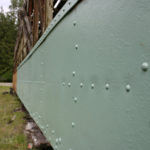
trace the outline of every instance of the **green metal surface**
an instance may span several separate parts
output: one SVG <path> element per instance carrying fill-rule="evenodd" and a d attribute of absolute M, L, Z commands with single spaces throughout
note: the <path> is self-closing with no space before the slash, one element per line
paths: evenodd
<path fill-rule="evenodd" d="M 23 63 L 18 67 L 18 73 L 17 92 L 22 101 L 43 132 L 56 150 L 139 150 L 150 150 L 150 70 L 149 66 L 150 62 L 150 0 L 96 0 L 83 0 L 75 7 L 51 30 L 47 30 L 47 36 L 41 38 L 40 44 L 36 46 Z M 73 0 L 70 2 L 76 2 Z"/>

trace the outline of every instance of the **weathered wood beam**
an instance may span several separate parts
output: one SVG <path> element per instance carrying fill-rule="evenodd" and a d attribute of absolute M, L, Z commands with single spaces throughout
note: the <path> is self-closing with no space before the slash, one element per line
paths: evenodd
<path fill-rule="evenodd" d="M 37 42 L 38 38 L 39 30 L 39 13 L 38 9 L 39 5 L 38 7 L 39 3 L 38 4 L 37 0 L 34 0 L 34 10 L 33 23 L 33 45 Z"/>
<path fill-rule="evenodd" d="M 46 0 L 45 5 L 46 3 L 46 28 L 52 20 L 53 18 L 53 0 Z"/>

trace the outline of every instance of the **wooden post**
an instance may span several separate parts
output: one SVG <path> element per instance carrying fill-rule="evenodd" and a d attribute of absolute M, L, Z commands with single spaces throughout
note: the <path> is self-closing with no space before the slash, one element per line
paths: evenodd
<path fill-rule="evenodd" d="M 34 0 L 34 11 L 33 24 L 33 45 L 35 45 L 35 43 L 36 43 L 38 39 L 39 29 L 39 13 L 38 8 L 39 2 L 38 4 L 37 0 Z"/>
<path fill-rule="evenodd" d="M 53 16 L 53 0 L 46 0 L 46 4 L 45 2 L 46 6 L 46 28 L 52 20 Z"/>

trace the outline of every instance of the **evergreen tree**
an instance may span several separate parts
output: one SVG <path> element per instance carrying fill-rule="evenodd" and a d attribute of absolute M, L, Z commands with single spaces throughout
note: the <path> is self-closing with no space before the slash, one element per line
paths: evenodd
<path fill-rule="evenodd" d="M 3 9 L 1 7 L 0 14 L 0 82 L 11 81 L 12 81 L 13 66 L 13 62 L 14 50 L 17 33 L 17 15 L 16 15 L 18 10 L 22 3 L 22 0 L 11 0 L 10 10 L 8 13 L 4 13 Z"/>

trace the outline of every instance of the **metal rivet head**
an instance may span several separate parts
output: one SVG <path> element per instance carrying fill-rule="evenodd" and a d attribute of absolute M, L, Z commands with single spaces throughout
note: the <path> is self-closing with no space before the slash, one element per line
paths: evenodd
<path fill-rule="evenodd" d="M 48 140 L 51 141 L 51 137 L 48 137 Z"/>
<path fill-rule="evenodd" d="M 69 81 L 68 86 L 69 87 L 71 87 L 71 83 Z"/>
<path fill-rule="evenodd" d="M 72 123 L 72 128 L 76 127 L 75 126 L 75 123 L 73 121 Z"/>
<path fill-rule="evenodd" d="M 105 85 L 105 89 L 108 90 L 109 90 L 110 86 L 108 83 Z"/>
<path fill-rule="evenodd" d="M 83 83 L 80 83 L 80 87 L 82 88 L 83 87 Z"/>
<path fill-rule="evenodd" d="M 77 50 L 78 50 L 79 47 L 77 43 L 75 46 L 76 51 Z"/>
<path fill-rule="evenodd" d="M 75 21 L 73 21 L 73 25 L 76 26 L 77 22 Z"/>
<path fill-rule="evenodd" d="M 56 139 L 56 143 L 57 145 L 59 141 L 57 137 Z"/>
<path fill-rule="evenodd" d="M 55 144 L 54 149 L 57 150 L 58 148 L 57 144 L 56 146 Z"/>
<path fill-rule="evenodd" d="M 93 82 L 91 85 L 91 89 L 94 89 L 95 86 Z"/>
<path fill-rule="evenodd" d="M 65 86 L 65 82 L 63 82 L 62 85 Z"/>
<path fill-rule="evenodd" d="M 131 89 L 131 86 L 129 85 L 130 84 L 126 85 L 126 90 L 128 93 Z"/>
<path fill-rule="evenodd" d="M 54 134 L 55 134 L 55 130 L 52 130 L 51 133 Z"/>
<path fill-rule="evenodd" d="M 58 139 L 59 144 L 61 144 L 62 140 L 60 136 Z"/>
<path fill-rule="evenodd" d="M 75 76 L 76 72 L 74 70 L 72 73 L 72 76 Z"/>
<path fill-rule="evenodd" d="M 78 98 L 76 97 L 73 98 L 75 103 L 77 103 Z"/>
<path fill-rule="evenodd" d="M 142 65 L 142 69 L 143 71 L 147 71 L 149 67 L 149 64 L 146 62 L 145 61 Z"/>

